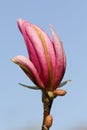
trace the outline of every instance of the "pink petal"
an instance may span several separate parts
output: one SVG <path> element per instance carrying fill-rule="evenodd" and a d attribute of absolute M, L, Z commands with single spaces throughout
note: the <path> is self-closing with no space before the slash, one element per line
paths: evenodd
<path fill-rule="evenodd" d="M 44 87 L 43 83 L 40 78 L 38 72 L 33 64 L 30 60 L 23 56 L 19 55 L 20 56 L 16 56 L 16 57 L 12 59 L 13 62 L 19 65 L 29 78 L 37 85 L 39 86 L 37 87 L 41 87 L 39 88 L 44 89 Z"/>
<path fill-rule="evenodd" d="M 24 21 L 23 20 L 19 18 L 17 21 L 18 26 L 21 32 L 22 32 L 22 28 L 21 27 Z"/>
<path fill-rule="evenodd" d="M 51 89 L 54 83 L 54 80 L 55 80 L 55 74 L 56 74 L 56 70 L 55 67 L 56 67 L 56 55 L 55 55 L 55 50 L 54 50 L 53 42 L 51 41 L 50 37 L 48 35 L 45 31 L 38 27 L 38 26 L 34 25 L 34 27 L 36 27 L 38 30 L 40 30 L 41 33 L 41 32 L 45 40 L 46 43 L 46 46 L 48 51 L 48 54 L 49 54 L 49 61 L 48 62 L 50 62 L 49 64 L 50 64 L 50 67 L 48 69 L 49 69 L 49 79 L 50 81 L 48 81 L 49 82 L 49 86 L 47 86 L 49 89 Z M 50 68 L 50 69 L 49 69 Z"/>
<path fill-rule="evenodd" d="M 55 85 L 54 85 L 53 89 L 56 89 L 57 86 L 61 81 L 65 72 L 66 65 L 66 61 L 65 54 L 63 48 L 62 43 L 54 30 L 54 29 L 51 24 L 51 30 L 53 38 L 54 46 L 55 51 L 57 60 L 57 64 L 55 69 L 56 69 L 55 81 Z"/>
<path fill-rule="evenodd" d="M 19 19 L 18 24 L 19 28 L 23 35 L 25 40 L 28 51 L 30 58 L 30 59 L 33 63 L 39 72 L 39 74 L 45 85 L 47 84 L 48 78 L 48 68 L 44 52 L 42 44 L 40 39 L 38 35 L 30 23 Z M 31 51 L 32 50 L 34 51 Z"/>
<path fill-rule="evenodd" d="M 29 22 L 21 20 L 22 19 L 18 19 L 18 26 L 24 38 L 28 52 L 30 59 L 31 60 L 38 71 L 39 75 L 40 75 L 41 79 L 43 79 L 41 67 L 38 56 L 37 55 L 37 54 L 32 42 L 31 42 L 29 37 L 26 32 L 26 28 L 27 26 L 31 26 L 31 24 Z"/>
<path fill-rule="evenodd" d="M 36 54 L 38 58 L 39 64 L 40 62 L 41 74 L 42 78 L 41 78 L 46 86 L 47 82 L 48 82 L 48 68 L 46 58 L 44 51 L 44 49 L 41 41 L 40 38 L 37 33 L 33 27 L 34 26 L 27 26 L 26 28 L 26 32 L 28 36 L 29 40 L 30 40 L 35 50 Z"/>

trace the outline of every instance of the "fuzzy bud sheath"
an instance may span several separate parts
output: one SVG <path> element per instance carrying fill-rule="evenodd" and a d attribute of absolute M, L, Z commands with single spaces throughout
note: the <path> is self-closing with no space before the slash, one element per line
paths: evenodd
<path fill-rule="evenodd" d="M 50 116 L 50 111 L 52 106 L 53 100 L 58 96 L 63 96 L 67 93 L 66 92 L 65 90 L 58 89 L 61 87 L 65 85 L 69 80 L 65 81 L 61 83 L 61 81 L 64 75 L 66 67 L 66 58 L 62 43 L 55 31 L 52 25 L 50 25 L 50 27 L 52 34 L 52 39 L 50 39 L 50 38 L 46 32 L 38 26 L 27 21 L 26 20 L 18 19 L 18 21 L 17 21 L 20 32 L 21 32 L 25 42 L 27 49 L 29 57 L 27 59 L 25 56 L 19 55 L 13 58 L 12 61 L 18 65 L 31 80 L 35 85 L 36 86 L 30 86 L 19 83 L 21 85 L 28 88 L 36 90 L 41 90 L 42 94 L 42 100 L 44 112 L 43 113 L 43 121 L 41 130 L 49 130 L 50 126 L 51 127 L 53 119 L 51 115 Z"/>

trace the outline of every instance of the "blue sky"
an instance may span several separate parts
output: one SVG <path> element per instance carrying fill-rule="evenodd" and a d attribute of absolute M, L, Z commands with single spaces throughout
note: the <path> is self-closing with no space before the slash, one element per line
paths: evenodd
<path fill-rule="evenodd" d="M 16 21 L 19 17 L 23 19 L 29 20 L 31 22 L 40 26 L 51 36 L 49 25 L 52 23 L 57 33 L 60 37 L 63 43 L 64 48 L 66 53 L 67 61 L 67 67 L 65 75 L 63 80 L 70 79 L 73 81 L 69 83 L 63 88 L 68 91 L 66 97 L 60 97 L 55 100 L 51 112 L 54 118 L 52 129 L 56 130 L 59 129 L 63 130 L 71 128 L 77 125 L 82 125 L 87 123 L 87 81 L 86 83 L 87 77 L 87 20 L 87 0 L 44 0 L 45 1 L 37 0 L 16 0 L 14 1 L 10 0 L 6 1 L 4 0 L 0 2 L 0 60 L 0 117 L 0 130 L 11 130 L 15 129 L 19 130 L 20 129 L 28 126 L 32 128 L 35 125 L 39 130 L 42 122 L 42 115 L 43 111 L 42 110 L 41 95 L 40 91 L 29 90 L 19 86 L 18 83 L 23 83 L 31 85 L 33 84 L 26 76 L 19 67 L 11 62 L 11 58 L 17 55 L 21 54 L 27 56 L 27 51 L 24 42 L 23 38 L 18 29 Z"/>

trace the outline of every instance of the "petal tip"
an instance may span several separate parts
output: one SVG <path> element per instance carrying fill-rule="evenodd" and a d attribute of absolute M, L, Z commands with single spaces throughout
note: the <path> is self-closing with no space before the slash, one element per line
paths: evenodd
<path fill-rule="evenodd" d="M 12 57 L 11 61 L 16 64 L 17 64 L 18 61 L 17 56 L 13 58 Z"/>
<path fill-rule="evenodd" d="M 18 17 L 17 22 L 22 21 L 22 20 L 23 19 L 19 18 Z"/>
<path fill-rule="evenodd" d="M 17 21 L 17 23 L 19 27 L 20 28 L 23 23 L 23 20 L 20 18 L 18 18 Z"/>
<path fill-rule="evenodd" d="M 12 58 L 11 61 L 15 63 L 16 62 L 15 58 Z"/>
<path fill-rule="evenodd" d="M 55 31 L 53 25 L 51 23 L 50 26 L 51 31 Z"/>

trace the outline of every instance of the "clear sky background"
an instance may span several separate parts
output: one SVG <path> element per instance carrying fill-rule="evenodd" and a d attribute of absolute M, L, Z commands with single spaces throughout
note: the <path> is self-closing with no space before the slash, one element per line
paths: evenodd
<path fill-rule="evenodd" d="M 54 118 L 53 126 L 52 126 L 51 130 L 65 130 L 73 127 L 73 126 L 85 124 L 87 123 L 87 0 L 43 0 L 45 1 L 39 0 L 13 0 L 15 1 L 9 0 L 1 0 L 0 3 L 0 130 L 22 130 L 21 128 L 29 127 L 29 129 L 33 128 L 33 130 L 35 125 L 38 130 L 41 128 L 42 119 L 42 115 L 43 111 L 42 110 L 41 95 L 40 91 L 29 90 L 18 85 L 19 82 L 25 84 L 32 85 L 33 84 L 22 71 L 19 67 L 11 62 L 11 58 L 15 56 L 20 54 L 28 56 L 24 41 L 22 36 L 18 29 L 16 21 L 19 17 L 23 19 L 29 20 L 31 22 L 40 26 L 51 36 L 49 25 L 52 23 L 57 33 L 60 37 L 63 43 L 67 58 L 67 66 L 66 73 L 63 80 L 71 79 L 72 81 L 63 88 L 68 91 L 66 96 L 57 98 L 54 102 L 51 112 Z"/>

